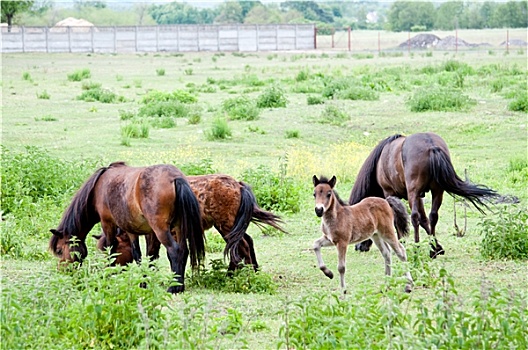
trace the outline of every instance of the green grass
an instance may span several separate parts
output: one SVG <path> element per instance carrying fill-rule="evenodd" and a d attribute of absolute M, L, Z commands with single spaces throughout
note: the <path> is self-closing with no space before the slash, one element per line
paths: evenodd
<path fill-rule="evenodd" d="M 207 348 L 325 348 L 336 334 L 343 347 L 354 347 L 353 334 L 365 334 L 383 348 L 396 347 L 479 347 L 478 333 L 472 325 L 485 327 L 481 337 L 498 348 L 526 348 L 526 342 L 515 335 L 526 328 L 526 261 L 486 260 L 482 253 L 481 214 L 445 196 L 436 233 L 447 254 L 433 261 L 413 253 L 409 265 L 418 285 L 410 295 L 401 294 L 403 264 L 395 262 L 395 277 L 385 280 L 382 257 L 376 249 L 362 255 L 349 247 L 346 277 L 350 295 L 339 301 L 339 281 L 326 278 L 318 269 L 311 245 L 320 235 L 320 221 L 313 212 L 312 175 L 338 176 L 337 191 L 346 200 L 360 166 L 370 151 L 381 139 L 394 134 L 434 131 L 446 139 L 457 174 L 496 189 L 501 194 L 519 197 L 521 209 L 528 204 L 526 161 L 526 102 L 518 92 L 526 81 L 525 56 L 466 52 L 453 58 L 438 53 L 408 56 L 360 54 L 338 59 L 334 53 L 283 53 L 229 54 L 199 53 L 143 55 L 3 54 L 4 93 L 2 119 L 3 170 L 14 174 L 3 178 L 1 236 L 2 348 L 44 348 L 120 347 Z M 136 166 L 170 162 L 190 173 L 214 172 L 227 174 L 251 184 L 261 203 L 282 216 L 289 234 L 269 234 L 250 224 L 248 232 L 253 238 L 264 279 L 256 282 L 276 286 L 273 295 L 258 292 L 236 293 L 190 283 L 185 294 L 163 299 L 169 264 L 162 250 L 156 288 L 141 291 L 130 283 L 151 274 L 143 270 L 114 274 L 88 264 L 75 275 L 56 272 L 56 259 L 47 252 L 49 229 L 55 227 L 78 187 L 99 167 L 120 159 Z M 439 83 L 478 103 L 445 112 L 429 109 L 419 113 L 410 112 L 406 101 L 422 88 Z M 264 95 L 267 101 L 288 101 L 280 109 L 268 104 L 255 120 L 227 120 L 222 103 L 242 94 L 255 103 Z M 148 129 L 147 137 L 132 138 L 132 132 L 121 133 L 121 128 L 140 117 L 148 121 L 170 114 L 177 127 Z M 376 92 L 378 101 L 342 99 L 336 94 L 348 86 L 342 77 L 349 77 Z M 119 104 L 76 100 L 81 93 L 103 87 L 121 97 Z M 222 239 L 211 239 L 205 267 L 222 256 Z M 180 67 L 175 79 L 160 78 L 153 72 L 153 67 Z M 501 203 L 486 216 L 495 226 L 503 228 L 499 209 L 510 206 Z M 336 248 L 323 249 L 324 260 L 336 274 Z M 453 217 L 455 209 L 458 225 L 467 216 L 466 236 L 456 238 Z M 310 338 L 294 331 L 307 326 L 329 337 Z M 82 84 L 65 80 L 70 73 L 82 76 L 87 67 L 92 84 L 84 76 Z M 103 323 L 97 313 L 99 305 L 110 311 L 111 323 Z M 88 241 L 91 262 L 95 260 L 95 240 Z M 122 323 L 123 334 L 111 329 L 115 320 Z M 409 239 L 405 244 L 410 255 L 415 250 Z M 215 87 L 206 93 L 196 88 L 206 86 Z M 217 131 L 226 138 L 207 138 Z M 61 122 L 43 122 L 49 115 Z M 517 322 L 516 312 L 524 317 L 524 324 Z M 501 331 L 496 320 L 507 320 Z M 198 123 L 190 122 L 195 114 L 201 116 Z M 430 196 L 426 193 L 425 206 L 430 208 Z M 45 91 L 51 98 L 36 98 Z M 466 323 L 466 338 L 459 335 Z M 286 339 L 286 323 L 291 327 Z"/>

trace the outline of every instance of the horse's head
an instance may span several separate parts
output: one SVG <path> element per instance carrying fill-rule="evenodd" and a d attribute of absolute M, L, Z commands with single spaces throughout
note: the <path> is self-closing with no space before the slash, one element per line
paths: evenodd
<path fill-rule="evenodd" d="M 117 247 L 115 251 L 115 264 L 123 266 L 129 263 L 133 262 L 132 248 L 132 244 L 130 239 L 127 233 L 120 230 L 119 229 L 116 237 L 117 241 Z M 97 240 L 97 248 L 102 251 L 105 251 L 109 246 L 106 240 L 106 237 L 104 233 L 99 234 L 101 235 L 92 235 L 93 238 Z"/>
<path fill-rule="evenodd" d="M 329 180 L 322 176 L 319 180 L 315 174 L 312 179 L 315 188 L 313 193 L 315 200 L 315 212 L 318 217 L 322 217 L 324 213 L 331 207 L 333 198 L 333 189 L 336 183 L 336 177 L 334 176 Z"/>
<path fill-rule="evenodd" d="M 82 262 L 87 256 L 87 247 L 84 241 L 80 240 L 76 236 L 72 236 L 55 229 L 51 229 L 50 232 L 53 234 L 50 240 L 49 247 L 52 252 L 56 256 L 60 258 L 59 266 L 64 263 Z"/>

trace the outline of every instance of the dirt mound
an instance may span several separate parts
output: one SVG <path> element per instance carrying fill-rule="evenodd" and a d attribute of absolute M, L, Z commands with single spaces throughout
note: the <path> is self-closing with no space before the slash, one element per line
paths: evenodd
<path fill-rule="evenodd" d="M 465 48 L 469 48 L 481 46 L 491 46 L 487 43 L 476 44 L 467 42 L 460 38 L 456 38 L 455 36 L 448 36 L 442 39 L 435 35 L 431 34 L 419 34 L 410 39 L 410 44 L 411 48 L 420 48 L 424 49 L 428 48 L 449 49 L 453 49 L 456 47 Z M 409 39 L 398 46 L 401 48 L 405 48 L 409 46 Z"/>
<path fill-rule="evenodd" d="M 509 46 L 524 46 L 524 47 L 528 46 L 528 43 L 526 41 L 517 39 L 514 39 L 509 41 Z M 505 46 L 506 45 L 506 41 L 505 41 L 500 44 L 501 46 Z"/>
<path fill-rule="evenodd" d="M 476 44 L 469 43 L 460 38 L 456 38 L 455 36 L 447 36 L 439 41 L 436 46 L 436 48 L 441 49 L 449 49 L 457 47 L 463 48 L 461 47 L 467 48 L 476 47 L 480 45 Z"/>
<path fill-rule="evenodd" d="M 65 19 L 56 23 L 50 30 L 54 32 L 62 32 L 66 31 L 68 27 L 75 28 L 75 31 L 89 32 L 92 29 L 89 27 L 94 27 L 94 24 L 88 21 L 83 19 L 79 19 L 71 17 Z"/>
<path fill-rule="evenodd" d="M 419 34 L 408 40 L 404 42 L 399 45 L 400 48 L 405 48 L 410 46 L 412 48 L 424 48 L 422 49 L 428 48 L 435 47 L 440 40 L 441 40 L 438 36 L 431 34 Z"/>

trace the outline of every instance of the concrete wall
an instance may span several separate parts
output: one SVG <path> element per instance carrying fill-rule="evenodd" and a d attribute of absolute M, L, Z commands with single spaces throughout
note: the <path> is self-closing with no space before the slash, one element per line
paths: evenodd
<path fill-rule="evenodd" d="M 9 33 L 6 27 L 2 27 L 2 52 L 85 52 L 108 53 L 141 52 L 241 51 L 307 50 L 314 49 L 315 37 L 315 26 L 311 24 L 288 25 L 280 24 L 278 25 L 180 25 L 158 26 L 82 27 L 12 27 Z"/>

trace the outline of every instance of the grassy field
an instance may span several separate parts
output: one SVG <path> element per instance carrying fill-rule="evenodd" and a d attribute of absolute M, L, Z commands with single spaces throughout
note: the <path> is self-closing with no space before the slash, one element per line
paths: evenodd
<path fill-rule="evenodd" d="M 141 348 L 327 348 L 335 336 L 333 347 L 364 348 L 413 348 L 413 339 L 423 341 L 414 347 L 452 344 L 445 340 L 464 327 L 464 318 L 479 319 L 487 293 L 504 295 L 504 303 L 492 308 L 494 317 L 506 319 L 514 333 L 521 331 L 528 321 L 526 305 L 527 261 L 488 260 L 481 257 L 481 226 L 485 216 L 445 195 L 436 232 L 447 253 L 433 261 L 421 257 L 415 258 L 411 271 L 419 283 L 409 297 L 402 292 L 404 284 L 398 275 L 405 267 L 396 263 L 396 277 L 386 280 L 381 256 L 376 250 L 363 254 L 349 250 L 346 278 L 350 293 L 339 302 L 339 282 L 325 277 L 318 269 L 311 245 L 320 235 L 320 220 L 314 215 L 311 182 L 312 175 L 338 176 L 337 192 L 347 199 L 358 170 L 368 153 L 381 139 L 397 133 L 436 132 L 447 141 L 457 173 L 521 201 L 517 206 L 495 205 L 486 217 L 495 220 L 502 209 L 527 208 L 527 112 L 511 110 L 510 104 L 526 92 L 526 51 L 458 53 L 419 53 L 387 56 L 320 53 L 288 53 L 226 54 L 202 53 L 115 55 L 79 54 L 2 54 L 2 147 L 11 154 L 25 154 L 27 146 L 37 147 L 42 157 L 78 166 L 79 181 L 54 201 L 44 199 L 27 206 L 27 216 L 18 213 L 2 222 L 3 244 L 14 235 L 21 238 L 18 254 L 6 253 L 1 260 L 2 293 L 2 348 L 110 347 L 122 340 L 118 334 L 96 337 L 91 329 L 105 330 L 111 321 L 86 325 L 95 307 L 86 300 L 95 300 L 96 309 L 121 293 L 132 300 L 130 313 L 149 307 L 175 317 L 169 324 L 147 322 L 156 318 L 147 311 L 140 313 L 137 332 L 151 334 L 129 344 Z M 168 296 L 155 289 L 157 299 L 129 286 L 147 272 L 139 269 L 116 275 L 105 274 L 95 253 L 95 242 L 89 242 L 90 259 L 77 274 L 56 272 L 56 258 L 46 251 L 50 228 L 56 227 L 75 190 L 98 167 L 120 159 L 137 166 L 168 162 L 180 167 L 208 162 L 210 170 L 240 178 L 248 171 L 263 166 L 269 173 L 289 179 L 299 188 L 298 211 L 279 211 L 290 234 L 264 234 L 250 226 L 262 275 L 272 279 L 255 280 L 277 288 L 273 293 L 235 293 L 189 285 L 184 295 Z M 186 91 L 198 99 L 189 106 L 189 116 L 174 119 L 174 128 L 148 127 L 148 138 L 131 138 L 122 133 L 133 121 L 122 116 L 139 114 L 145 97 L 154 92 Z M 285 108 L 260 108 L 256 120 L 229 118 L 224 101 L 242 96 L 256 102 L 272 87 L 288 100 Z M 420 91 L 438 91 L 451 90 L 473 102 L 453 111 L 410 112 L 410 104 Z M 343 99 L 336 94 L 318 104 L 307 104 L 308 97 L 321 97 L 334 82 L 349 80 L 368 88 L 374 99 Z M 429 333 L 409 330 L 408 338 L 397 332 L 398 324 L 420 320 L 427 308 L 440 341 Z M 122 97 L 118 103 L 79 100 L 89 84 L 95 84 Z M 221 140 L 209 138 L 218 119 L 226 121 L 232 136 Z M 450 305 L 460 318 L 456 324 L 444 325 L 432 316 L 447 315 L 450 309 L 438 309 L 440 305 Z M 526 347 L 526 339 L 502 341 L 500 335 L 489 342 L 497 348 Z M 100 301 L 104 284 L 97 284 L 96 278 L 107 278 L 116 291 L 108 300 Z M 334 271 L 338 261 L 334 247 L 322 251 L 327 265 Z M 382 330 L 381 340 L 350 338 L 354 332 L 369 335 L 373 328 Z M 161 255 L 158 279 L 167 283 L 168 261 Z M 304 326 L 322 334 L 310 341 L 294 334 L 310 333 Z M 459 226 L 467 226 L 464 237 L 455 236 L 454 211 Z M 67 77 L 88 70 L 90 77 L 77 82 Z M 207 254 L 208 262 L 222 257 L 221 250 Z M 60 324 L 61 312 L 68 312 L 70 323 Z M 392 287 L 388 294 L 377 295 L 388 285 Z M 219 236 L 209 232 L 210 245 Z M 190 123 L 191 115 L 199 115 L 199 121 Z M 82 334 L 82 341 L 74 342 L 75 334 Z M 405 243 L 409 251 L 417 249 L 409 242 Z M 372 328 L 362 329 L 362 324 L 371 324 Z M 460 348 L 472 347 L 462 341 Z M 117 320 L 133 316 L 125 313 Z"/>

